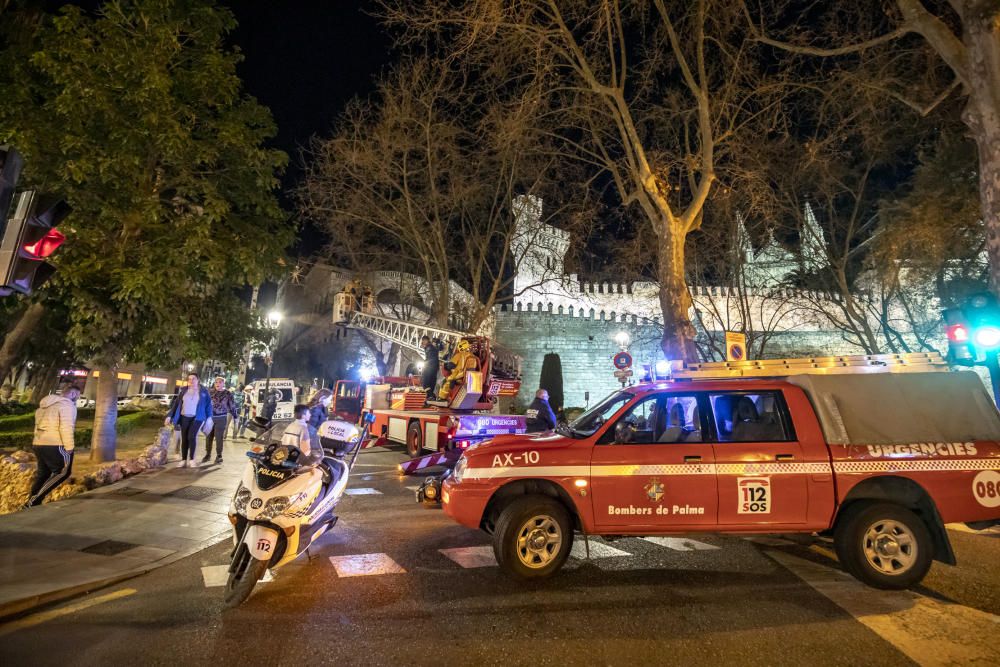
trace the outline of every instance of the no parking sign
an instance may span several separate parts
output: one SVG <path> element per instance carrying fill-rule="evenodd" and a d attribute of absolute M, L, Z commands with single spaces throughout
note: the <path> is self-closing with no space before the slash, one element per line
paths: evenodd
<path fill-rule="evenodd" d="M 746 348 L 746 338 L 744 334 L 740 333 L 727 331 L 725 334 L 726 360 L 729 361 L 744 361 L 747 359 Z"/>
<path fill-rule="evenodd" d="M 624 370 L 630 368 L 633 363 L 633 358 L 628 352 L 622 351 L 614 355 L 613 360 L 614 367 L 620 370 Z"/>

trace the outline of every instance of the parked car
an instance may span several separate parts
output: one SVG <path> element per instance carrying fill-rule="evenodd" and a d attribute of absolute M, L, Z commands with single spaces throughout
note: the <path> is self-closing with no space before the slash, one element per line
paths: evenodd
<path fill-rule="evenodd" d="M 97 402 L 93 399 L 84 398 L 82 396 L 77 399 L 76 404 L 78 409 L 83 408 L 94 408 Z"/>
<path fill-rule="evenodd" d="M 137 407 L 151 402 L 155 402 L 165 407 L 169 406 L 172 398 L 172 394 L 153 394 L 137 394 L 130 399 L 127 405 Z"/>

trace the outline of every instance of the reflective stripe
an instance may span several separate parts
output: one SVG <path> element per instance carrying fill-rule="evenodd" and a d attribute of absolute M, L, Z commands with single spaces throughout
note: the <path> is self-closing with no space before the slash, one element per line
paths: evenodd
<path fill-rule="evenodd" d="M 1000 459 L 951 459 L 945 460 L 927 459 L 917 460 L 879 460 L 838 462 L 834 463 L 834 470 L 839 473 L 897 472 L 954 471 L 994 470 L 1000 471 Z"/>
<path fill-rule="evenodd" d="M 915 472 L 1000 470 L 1000 459 L 966 459 L 962 460 L 915 460 L 838 462 L 833 464 L 822 462 L 796 463 L 770 462 L 758 462 L 711 464 L 653 464 L 578 466 L 524 466 L 468 467 L 464 477 L 474 479 L 537 477 L 585 477 L 654 476 L 743 475 L 827 474 L 833 473 Z"/>

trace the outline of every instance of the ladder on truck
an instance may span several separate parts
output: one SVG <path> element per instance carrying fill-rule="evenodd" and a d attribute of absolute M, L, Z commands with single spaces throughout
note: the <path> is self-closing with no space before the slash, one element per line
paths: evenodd
<path fill-rule="evenodd" d="M 438 339 L 445 343 L 448 349 L 453 349 L 462 338 L 474 337 L 473 334 L 406 321 L 360 310 L 351 310 L 343 314 L 342 325 L 364 330 L 389 342 L 397 344 L 401 347 L 423 354 L 420 344 L 422 337 L 426 336 L 431 339 Z M 519 356 L 490 340 L 489 346 L 493 357 L 493 366 L 513 377 L 520 377 L 521 360 Z"/>
<path fill-rule="evenodd" d="M 671 369 L 669 379 L 682 380 L 717 379 L 748 377 L 782 377 L 801 374 L 855 374 L 933 372 L 949 372 L 949 366 L 938 352 L 856 355 L 720 362 L 682 363 Z"/>

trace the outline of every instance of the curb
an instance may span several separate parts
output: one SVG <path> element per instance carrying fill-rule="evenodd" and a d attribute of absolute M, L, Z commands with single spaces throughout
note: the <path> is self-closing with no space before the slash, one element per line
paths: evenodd
<path fill-rule="evenodd" d="M 148 573 L 213 547 L 226 539 L 229 533 L 223 533 L 211 544 L 191 550 L 171 554 L 151 563 L 103 578 L 90 581 L 0 604 L 0 625 L 37 608 L 84 595 Z"/>

